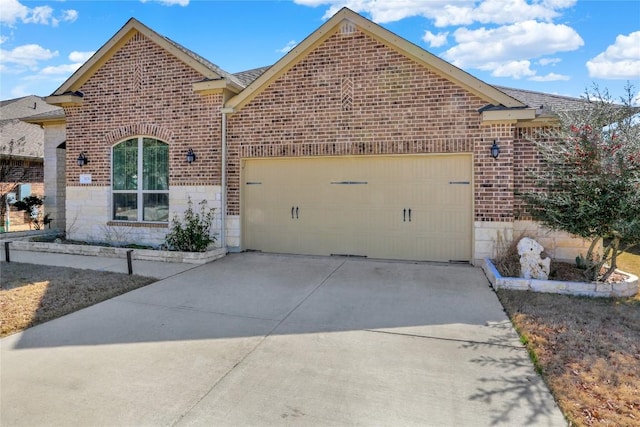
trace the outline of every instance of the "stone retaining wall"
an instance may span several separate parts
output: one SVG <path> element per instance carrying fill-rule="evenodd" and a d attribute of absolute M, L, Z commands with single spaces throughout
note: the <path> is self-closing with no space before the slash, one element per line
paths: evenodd
<path fill-rule="evenodd" d="M 112 258 L 126 258 L 128 251 L 132 251 L 132 259 L 137 260 L 186 263 L 191 264 L 204 264 L 215 260 L 224 257 L 227 252 L 225 248 L 217 248 L 204 252 L 189 252 L 167 251 L 143 249 L 133 249 L 113 247 L 108 247 L 84 245 L 64 244 L 42 242 L 20 241 L 13 241 L 10 245 L 10 249 L 38 252 L 45 252 L 78 255 L 111 257 Z"/>
<path fill-rule="evenodd" d="M 637 276 L 624 272 L 619 272 L 627 276 L 627 279 L 622 282 L 607 283 L 595 282 L 579 282 L 544 280 L 504 277 L 500 274 L 489 258 L 485 258 L 482 267 L 487 277 L 495 289 L 529 290 L 535 292 L 542 292 L 574 295 L 579 296 L 602 297 L 629 297 L 638 293 L 639 287 L 639 280 Z"/>

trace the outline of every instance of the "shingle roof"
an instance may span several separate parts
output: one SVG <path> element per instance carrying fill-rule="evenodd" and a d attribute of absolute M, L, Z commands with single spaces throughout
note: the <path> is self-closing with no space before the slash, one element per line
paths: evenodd
<path fill-rule="evenodd" d="M 0 155 L 7 156 L 7 155 L 25 157 L 42 158 L 44 154 L 44 130 L 38 125 L 24 122 L 20 119 L 31 116 L 39 116 L 53 118 L 64 118 L 64 112 L 62 108 L 48 104 L 40 97 L 33 95 L 2 101 L 0 105 Z"/>
<path fill-rule="evenodd" d="M 50 105 L 41 97 L 33 95 L 29 95 L 24 97 L 6 100 L 2 101 L 0 105 L 0 120 L 5 120 L 21 118 L 45 112 L 62 109 L 59 107 Z"/>
<path fill-rule="evenodd" d="M 226 71 L 199 55 L 167 37 L 156 33 L 164 39 L 175 47 L 214 72 L 224 78 L 228 79 L 242 87 L 246 86 L 242 81 L 233 74 Z M 154 30 L 148 29 L 152 32 Z"/>
<path fill-rule="evenodd" d="M 540 92 L 518 89 L 500 86 L 494 86 L 499 90 L 529 106 L 541 110 L 536 115 L 551 115 L 555 112 L 573 110 L 578 110 L 584 107 L 586 101 L 580 98 L 576 98 Z"/>
<path fill-rule="evenodd" d="M 42 158 L 44 154 L 44 131 L 40 126 L 23 122 L 19 119 L 12 119 L 8 120 L 3 120 L 0 129 L 0 155 L 7 155 L 25 157 Z"/>
<path fill-rule="evenodd" d="M 264 66 L 266 67 L 261 67 L 236 73 L 233 75 L 238 78 L 242 82 L 244 87 L 248 86 L 250 84 L 272 66 Z"/>

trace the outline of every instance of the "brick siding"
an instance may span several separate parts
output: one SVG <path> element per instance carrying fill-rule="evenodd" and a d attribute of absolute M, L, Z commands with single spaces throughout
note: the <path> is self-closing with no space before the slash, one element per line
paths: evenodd
<path fill-rule="evenodd" d="M 169 186 L 188 185 L 219 185 L 221 168 L 220 122 L 221 94 L 201 95 L 194 92 L 191 84 L 203 80 L 203 76 L 142 35 L 137 33 L 84 83 L 80 89 L 84 96 L 82 106 L 65 107 L 67 122 L 66 160 L 67 176 L 67 186 L 79 186 L 79 173 L 92 175 L 92 186 L 109 186 L 111 178 L 111 148 L 114 144 L 132 136 L 143 135 L 157 138 L 169 144 L 170 166 Z M 81 169 L 75 162 L 81 150 L 85 152 L 91 162 Z M 197 155 L 197 162 L 190 165 L 186 163 L 185 154 L 190 147 Z"/>
<path fill-rule="evenodd" d="M 228 215 L 238 215 L 240 211 L 240 158 L 261 157 L 444 153 L 461 152 L 475 154 L 475 218 L 484 221 L 511 220 L 513 200 L 512 143 L 514 132 L 513 125 L 482 126 L 478 109 L 486 105 L 485 101 L 363 33 L 356 31 L 349 34 L 335 33 L 236 113 L 230 116 L 227 137 L 229 149 L 228 186 Z M 502 149 L 501 157 L 495 161 L 488 153 L 494 139 L 499 139 Z"/>

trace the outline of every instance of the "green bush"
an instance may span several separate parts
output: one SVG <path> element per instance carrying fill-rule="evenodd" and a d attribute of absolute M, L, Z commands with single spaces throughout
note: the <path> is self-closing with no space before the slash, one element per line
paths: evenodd
<path fill-rule="evenodd" d="M 216 236 L 210 232 L 214 218 L 214 208 L 208 208 L 206 199 L 200 202 L 200 212 L 194 212 L 192 200 L 188 198 L 188 207 L 183 216 L 182 220 L 175 214 L 172 220 L 170 232 L 167 234 L 165 242 L 169 250 L 191 252 L 205 252 L 210 245 L 216 241 Z"/>

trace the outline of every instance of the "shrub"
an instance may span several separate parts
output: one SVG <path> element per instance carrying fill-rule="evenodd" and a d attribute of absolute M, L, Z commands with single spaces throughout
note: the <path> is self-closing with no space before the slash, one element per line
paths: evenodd
<path fill-rule="evenodd" d="M 214 218 L 214 208 L 208 208 L 206 200 L 200 201 L 200 212 L 194 212 L 192 200 L 189 198 L 187 208 L 181 221 L 177 214 L 172 219 L 170 232 L 167 234 L 165 242 L 169 250 L 192 252 L 205 252 L 211 243 L 215 243 L 216 239 L 215 235 L 211 233 L 211 229 Z"/>

